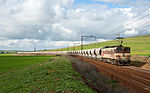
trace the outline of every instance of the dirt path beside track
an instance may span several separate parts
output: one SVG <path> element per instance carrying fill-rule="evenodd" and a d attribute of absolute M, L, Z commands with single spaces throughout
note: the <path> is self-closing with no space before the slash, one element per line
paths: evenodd
<path fill-rule="evenodd" d="M 127 88 L 124 87 L 119 85 L 118 82 L 113 81 L 108 78 L 99 72 L 93 64 L 83 61 L 75 57 L 69 57 L 73 65 L 73 68 L 78 72 L 81 74 L 82 74 L 82 78 L 85 83 L 89 86 L 93 88 L 93 89 L 99 93 L 130 93 Z"/>
<path fill-rule="evenodd" d="M 95 60 L 88 58 L 83 57 L 83 58 L 78 56 L 77 58 L 78 58 L 84 61 L 92 64 L 102 73 L 106 76 L 110 78 L 111 79 L 116 80 L 122 85 L 126 87 L 131 91 L 134 93 L 150 93 L 150 71 L 146 70 L 143 70 L 139 68 L 131 66 L 118 66 L 107 63 L 104 63 L 97 60 Z"/>

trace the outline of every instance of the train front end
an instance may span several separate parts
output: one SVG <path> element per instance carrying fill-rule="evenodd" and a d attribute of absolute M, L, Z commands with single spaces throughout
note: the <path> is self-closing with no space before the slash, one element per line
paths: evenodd
<path fill-rule="evenodd" d="M 114 58 L 120 66 L 122 63 L 123 65 L 131 63 L 130 62 L 130 47 L 116 47 L 114 55 Z"/>

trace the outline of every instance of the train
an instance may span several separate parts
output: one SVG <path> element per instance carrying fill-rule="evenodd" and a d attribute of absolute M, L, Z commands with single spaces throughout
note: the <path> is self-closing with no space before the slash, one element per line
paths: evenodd
<path fill-rule="evenodd" d="M 69 51 L 57 51 L 41 52 L 17 52 L 18 55 L 64 55 L 75 56 L 79 56 L 91 58 L 96 60 L 100 60 L 101 62 L 105 62 L 110 63 L 116 65 L 129 65 L 131 61 L 130 60 L 130 47 L 125 47 L 121 45 L 117 46 L 107 46 L 100 48 L 89 49 L 85 50 Z"/>
<path fill-rule="evenodd" d="M 130 47 L 125 47 L 121 45 L 117 46 L 106 46 L 101 48 L 97 48 L 84 50 L 72 51 L 68 51 L 67 54 L 71 56 L 81 56 L 91 58 L 97 60 L 101 60 L 99 61 L 110 63 L 116 65 L 129 65 L 131 61 L 130 60 L 130 55 L 131 57 L 130 52 Z"/>

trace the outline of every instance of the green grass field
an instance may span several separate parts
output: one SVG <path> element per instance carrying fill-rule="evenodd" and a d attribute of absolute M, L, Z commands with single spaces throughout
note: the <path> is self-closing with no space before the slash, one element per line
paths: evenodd
<path fill-rule="evenodd" d="M 29 57 L 19 57 L 15 56 L 17 57 L 4 57 L 0 58 L 1 61 L 3 61 L 7 62 L 7 65 L 13 68 L 14 65 L 16 69 L 17 68 L 19 67 L 21 69 L 17 69 L 15 72 L 9 73 L 7 73 L 0 74 L 0 93 L 62 93 L 60 92 L 69 93 L 95 93 L 95 91 L 89 87 L 84 83 L 83 82 L 80 74 L 75 71 L 72 67 L 72 65 L 69 59 L 64 57 L 56 57 L 54 60 L 50 61 L 51 57 L 36 57 L 33 56 Z M 7 69 L 3 68 L 5 72 L 7 71 L 8 72 L 8 67 Z M 28 65 L 32 65 L 34 64 L 38 64 L 31 67 Z M 5 67 L 4 62 L 2 63 L 4 64 L 0 63 Z M 40 62 L 44 62 L 40 64 L 37 63 Z M 17 65 L 15 64 L 20 63 Z"/>
<path fill-rule="evenodd" d="M 132 55 L 135 54 L 147 56 L 150 56 L 150 35 L 145 35 L 141 36 L 138 36 L 126 38 L 125 37 L 123 45 L 129 47 L 131 47 L 131 53 Z M 116 40 L 112 40 L 110 41 L 102 42 L 90 44 L 84 45 L 83 48 L 86 49 L 98 48 L 106 46 L 120 45 L 119 44 Z M 52 50 L 54 51 L 63 51 L 61 50 L 65 51 L 68 51 L 68 48 L 64 48 L 60 49 Z M 80 50 L 81 48 L 80 46 L 76 46 L 75 49 L 76 50 Z M 74 48 L 73 47 L 69 47 L 69 51 L 72 51 Z"/>
<path fill-rule="evenodd" d="M 1 55 L 0 58 L 0 74 L 6 72 L 11 71 L 9 72 L 13 71 L 18 70 L 16 69 L 23 68 L 28 66 L 32 66 L 32 65 L 44 62 L 54 57 L 46 56 L 17 56 L 5 55 Z"/>
<path fill-rule="evenodd" d="M 13 56 L 13 54 L 0 54 L 0 56 Z"/>

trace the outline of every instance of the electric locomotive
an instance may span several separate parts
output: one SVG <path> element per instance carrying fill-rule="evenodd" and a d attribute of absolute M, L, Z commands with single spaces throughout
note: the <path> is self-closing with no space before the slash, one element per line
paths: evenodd
<path fill-rule="evenodd" d="M 112 64 L 119 65 L 125 65 L 130 63 L 130 47 L 124 47 L 121 45 L 119 46 L 107 46 L 101 49 L 101 60 L 104 62 L 108 62 Z"/>

